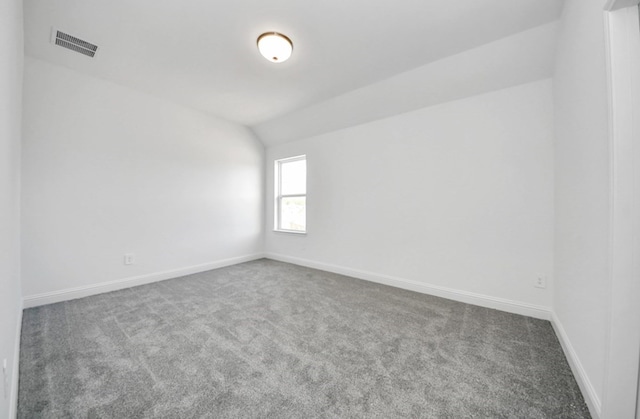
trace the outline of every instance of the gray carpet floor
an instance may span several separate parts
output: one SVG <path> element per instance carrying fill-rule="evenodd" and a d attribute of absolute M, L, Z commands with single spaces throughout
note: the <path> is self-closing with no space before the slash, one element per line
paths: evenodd
<path fill-rule="evenodd" d="M 589 418 L 588 410 L 549 322 L 384 286 L 330 273 L 264 259 L 148 285 L 25 310 L 22 329 L 18 418 L 397 418 Z"/>

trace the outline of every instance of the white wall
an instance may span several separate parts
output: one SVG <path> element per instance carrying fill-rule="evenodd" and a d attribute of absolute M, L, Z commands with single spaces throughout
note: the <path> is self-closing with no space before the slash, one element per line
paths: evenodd
<path fill-rule="evenodd" d="M 127 88 L 27 57 L 25 64 L 23 165 L 23 288 L 27 297 L 117 280 L 166 272 L 168 278 L 190 267 L 209 268 L 217 263 L 262 253 L 263 239 L 263 147 L 248 129 Z M 135 253 L 136 265 L 127 266 L 123 264 L 124 253 Z"/>
<path fill-rule="evenodd" d="M 550 308 L 553 283 L 553 121 L 551 80 L 547 79 L 436 106 L 299 141 L 271 147 L 267 151 L 266 250 L 269 255 L 300 259 L 327 268 L 336 267 L 388 276 L 407 281 L 482 295 L 546 309 Z M 308 176 L 308 234 L 304 236 L 273 232 L 273 159 L 307 154 Z M 539 274 L 548 275 L 548 289 L 533 288 L 534 279 Z"/>
<path fill-rule="evenodd" d="M 17 374 L 19 333 L 22 305 L 20 278 L 20 156 L 23 44 L 22 1 L 17 0 L 0 1 L 0 369 L 3 361 L 7 359 L 8 389 L 2 389 L 4 380 L 0 379 L 0 418 L 9 418 L 15 406 L 17 391 Z"/>
<path fill-rule="evenodd" d="M 610 183 L 607 82 L 603 20 L 603 1 L 568 0 L 563 11 L 559 36 L 554 81 L 556 140 L 555 144 L 556 202 L 555 232 L 555 291 L 553 307 L 559 323 L 566 335 L 588 380 L 588 389 L 595 397 L 598 411 L 603 392 L 607 336 L 606 332 L 608 288 L 610 215 L 609 206 Z"/>

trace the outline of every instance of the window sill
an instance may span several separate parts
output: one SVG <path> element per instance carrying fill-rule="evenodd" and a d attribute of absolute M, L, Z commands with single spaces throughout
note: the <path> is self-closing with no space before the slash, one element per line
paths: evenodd
<path fill-rule="evenodd" d="M 284 230 L 274 229 L 273 232 L 277 233 L 281 233 L 297 235 L 305 235 L 308 233 L 305 231 L 300 231 L 288 230 Z"/>

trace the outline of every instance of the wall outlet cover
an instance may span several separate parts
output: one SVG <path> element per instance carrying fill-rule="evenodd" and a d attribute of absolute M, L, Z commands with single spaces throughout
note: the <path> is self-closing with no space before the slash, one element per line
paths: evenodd
<path fill-rule="evenodd" d="M 129 254 L 125 254 L 124 257 L 124 264 L 127 265 L 131 265 L 135 263 L 135 255 L 131 253 Z"/>

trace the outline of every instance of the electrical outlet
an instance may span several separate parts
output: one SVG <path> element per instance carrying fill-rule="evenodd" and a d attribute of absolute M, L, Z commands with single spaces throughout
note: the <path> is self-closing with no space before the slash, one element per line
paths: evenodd
<path fill-rule="evenodd" d="M 127 265 L 131 265 L 135 264 L 135 255 L 131 253 L 129 254 L 125 254 L 124 257 L 124 264 Z"/>
<path fill-rule="evenodd" d="M 535 279 L 534 283 L 534 287 L 541 288 L 546 288 L 546 276 L 544 275 L 538 275 Z"/>

